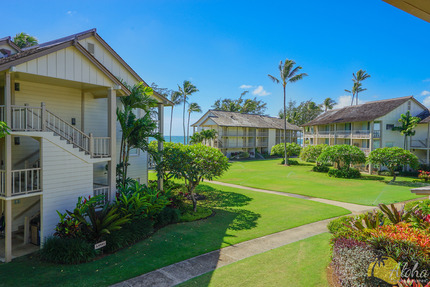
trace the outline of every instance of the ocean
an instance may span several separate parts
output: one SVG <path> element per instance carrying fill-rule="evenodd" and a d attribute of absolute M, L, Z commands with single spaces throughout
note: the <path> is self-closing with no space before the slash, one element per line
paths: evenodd
<path fill-rule="evenodd" d="M 184 143 L 184 136 L 172 136 L 171 139 L 172 142 L 175 143 Z M 303 143 L 303 139 L 301 138 L 299 138 L 297 143 L 300 145 L 304 144 Z M 170 137 L 168 136 L 166 136 L 164 137 L 166 142 L 169 142 L 170 141 Z"/>

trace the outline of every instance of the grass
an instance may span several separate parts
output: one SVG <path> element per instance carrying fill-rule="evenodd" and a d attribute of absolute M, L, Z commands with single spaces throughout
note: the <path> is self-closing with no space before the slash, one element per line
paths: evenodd
<path fill-rule="evenodd" d="M 30 256 L 18 258 L 7 264 L 0 264 L 0 273 L 2 278 L 0 286 L 15 286 L 18 281 L 20 286 L 52 286 L 54 281 L 56 286 L 107 286 L 180 261 L 227 246 L 305 224 L 350 213 L 346 209 L 310 201 L 219 186 L 209 184 L 205 184 L 198 187 L 198 191 L 207 197 L 207 201 L 197 203 L 202 206 L 210 207 L 216 212 L 215 216 L 199 221 L 170 225 L 161 229 L 151 237 L 136 244 L 95 261 L 78 265 L 59 265 L 40 262 L 36 256 Z"/>
<path fill-rule="evenodd" d="M 327 282 L 326 269 L 330 260 L 330 250 L 329 241 L 331 237 L 328 233 L 324 233 L 260 254 L 247 258 L 190 280 L 180 285 L 181 287 L 204 286 L 209 286 L 213 287 L 220 286 L 329 286 Z"/>
<path fill-rule="evenodd" d="M 312 164 L 304 164 L 285 167 L 286 166 L 280 165 L 281 159 L 266 160 L 234 162 L 227 173 L 221 178 L 216 180 L 219 181 L 251 187 L 298 194 L 302 195 L 370 206 L 374 206 L 383 203 L 387 204 L 404 201 L 421 197 L 410 192 L 411 187 L 422 186 L 422 184 L 412 182 L 412 178 L 398 177 L 394 184 L 389 183 L 391 177 L 375 176 L 364 176 L 360 179 L 341 179 L 329 177 L 326 173 L 311 172 Z"/>

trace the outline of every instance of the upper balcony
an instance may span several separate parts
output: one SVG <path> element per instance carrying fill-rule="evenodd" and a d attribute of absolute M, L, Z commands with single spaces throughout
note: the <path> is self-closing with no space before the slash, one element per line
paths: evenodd
<path fill-rule="evenodd" d="M 324 131 L 310 132 L 306 132 L 304 133 L 304 137 L 333 138 L 342 138 L 363 139 L 370 139 L 372 135 L 370 130 L 338 130 L 334 131 Z M 378 130 L 374 130 L 373 133 L 373 138 L 380 138 L 380 131 Z"/>

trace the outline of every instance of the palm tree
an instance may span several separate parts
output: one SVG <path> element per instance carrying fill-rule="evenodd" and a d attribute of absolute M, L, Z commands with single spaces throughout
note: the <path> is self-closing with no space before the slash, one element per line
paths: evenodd
<path fill-rule="evenodd" d="M 345 91 L 352 94 L 352 100 L 351 105 L 353 105 L 354 98 L 355 96 L 356 101 L 356 105 L 358 105 L 358 94 L 363 91 L 368 90 L 363 88 L 362 87 L 362 83 L 360 83 L 371 76 L 365 72 L 367 71 L 364 71 L 360 69 L 356 74 L 354 72 L 353 74 L 353 78 L 352 80 L 354 84 L 353 85 L 352 91 L 346 90 Z"/>
<path fill-rule="evenodd" d="M 187 132 L 187 145 L 189 141 L 189 131 L 190 117 L 191 113 L 196 112 L 201 113 L 202 111 L 200 106 L 196 103 L 190 103 L 188 110 L 188 115 Z"/>
<path fill-rule="evenodd" d="M 216 139 L 217 135 L 217 131 L 214 129 L 208 129 L 210 130 L 205 130 L 201 131 L 202 139 L 203 139 L 205 144 L 207 143 L 207 140 L 212 140 Z"/>
<path fill-rule="evenodd" d="M 29 35 L 29 34 L 22 32 L 18 34 L 13 38 L 13 41 L 17 46 L 21 48 L 30 47 L 38 44 L 38 42 L 37 38 L 34 37 Z"/>
<path fill-rule="evenodd" d="M 198 89 L 189 81 L 185 80 L 182 87 L 178 85 L 179 91 L 179 92 L 181 95 L 182 100 L 184 104 L 183 111 L 183 124 L 184 140 L 184 144 L 186 144 L 186 140 L 185 115 L 186 109 L 187 97 L 191 96 L 193 93 L 198 92 Z"/>
<path fill-rule="evenodd" d="M 414 129 L 417 126 L 421 119 L 417 117 L 413 117 L 410 115 L 410 111 L 407 111 L 406 114 L 401 114 L 401 118 L 397 121 L 402 124 L 401 125 L 400 127 L 393 127 L 392 130 L 397 131 L 399 131 L 403 136 L 404 134 L 404 149 L 407 149 L 407 137 L 410 136 L 414 136 L 416 132 Z"/>
<path fill-rule="evenodd" d="M 172 105 L 171 113 L 170 126 L 170 135 L 169 140 L 171 143 L 172 131 L 173 113 L 174 106 L 179 105 L 182 101 L 182 96 L 180 92 L 176 91 L 175 91 L 170 94 L 170 100 L 173 104 Z"/>
<path fill-rule="evenodd" d="M 334 105 L 336 105 L 336 102 L 332 99 L 330 97 L 326 98 L 323 102 L 322 106 L 323 106 L 326 113 L 330 108 L 330 110 L 333 109 Z"/>
<path fill-rule="evenodd" d="M 273 82 L 277 83 L 281 83 L 283 87 L 283 100 L 284 98 L 283 114 L 286 115 L 286 87 L 287 83 L 293 83 L 298 81 L 302 79 L 308 74 L 304 73 L 297 74 L 303 68 L 300 66 L 293 67 L 297 64 L 292 60 L 286 59 L 284 63 L 281 61 L 278 67 L 280 74 L 280 79 L 277 78 L 269 74 L 268 76 Z M 287 119 L 284 115 L 284 132 L 283 136 L 284 146 L 285 165 L 288 165 L 286 142 Z"/>

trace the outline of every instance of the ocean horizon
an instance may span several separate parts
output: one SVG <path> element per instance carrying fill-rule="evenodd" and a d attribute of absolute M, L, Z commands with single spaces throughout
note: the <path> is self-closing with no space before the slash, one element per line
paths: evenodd
<path fill-rule="evenodd" d="M 171 138 L 171 142 L 176 143 L 184 143 L 184 136 L 173 136 L 172 134 Z M 165 142 L 170 142 L 170 136 L 164 136 Z M 298 138 L 298 142 L 296 142 L 300 145 L 302 145 L 303 141 L 303 139 L 302 138 Z"/>

